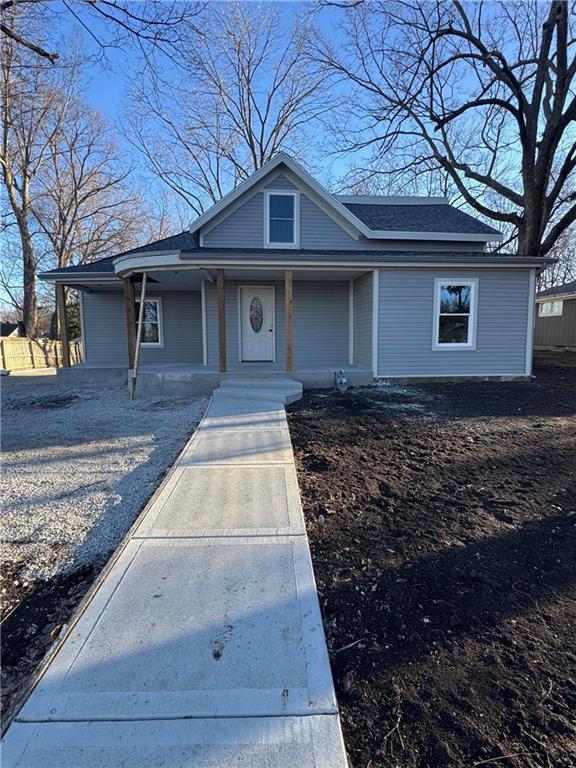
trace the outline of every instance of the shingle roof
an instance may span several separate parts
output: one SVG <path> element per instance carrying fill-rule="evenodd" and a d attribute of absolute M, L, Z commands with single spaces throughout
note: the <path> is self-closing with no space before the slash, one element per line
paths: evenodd
<path fill-rule="evenodd" d="M 372 230 L 404 231 L 411 232 L 436 232 L 475 234 L 498 234 L 498 231 L 460 210 L 448 204 L 400 204 L 354 203 L 344 202 L 345 207 Z"/>
<path fill-rule="evenodd" d="M 114 273 L 114 260 L 121 256 L 139 253 L 156 253 L 164 251 L 189 251 L 197 248 L 197 238 L 187 230 L 182 232 L 120 253 L 84 264 L 50 270 L 45 271 L 50 274 L 67 274 L 72 272 L 82 274 L 97 273 L 101 272 L 106 273 Z"/>
<path fill-rule="evenodd" d="M 538 293 L 536 298 L 540 298 L 548 296 L 558 296 L 571 294 L 576 293 L 576 280 L 566 283 L 562 285 L 547 289 Z"/>

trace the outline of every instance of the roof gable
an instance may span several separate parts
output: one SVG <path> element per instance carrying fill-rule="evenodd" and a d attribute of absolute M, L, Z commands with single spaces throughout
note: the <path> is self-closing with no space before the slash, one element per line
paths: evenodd
<path fill-rule="evenodd" d="M 399 239 L 428 240 L 496 241 L 503 239 L 498 231 L 446 203 L 431 205 L 427 202 L 420 204 L 358 203 L 350 202 L 350 197 L 344 198 L 344 202 L 327 190 L 293 159 L 284 153 L 279 153 L 224 197 L 190 225 L 190 233 L 210 230 L 213 220 L 225 218 L 225 212 L 235 210 L 240 199 L 247 198 L 249 193 L 262 186 L 265 179 L 283 167 L 310 193 L 316 203 L 354 237 L 381 240 Z"/>

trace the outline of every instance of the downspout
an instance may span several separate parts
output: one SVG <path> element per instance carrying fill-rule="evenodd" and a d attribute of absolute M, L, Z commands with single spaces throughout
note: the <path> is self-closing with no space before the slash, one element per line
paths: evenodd
<path fill-rule="evenodd" d="M 136 385 L 137 381 L 138 367 L 144 316 L 144 307 L 146 291 L 147 273 L 145 270 L 142 274 L 142 284 L 141 288 L 139 312 L 137 334 L 133 370 L 131 372 L 130 389 L 130 393 L 132 401 L 135 397 Z"/>

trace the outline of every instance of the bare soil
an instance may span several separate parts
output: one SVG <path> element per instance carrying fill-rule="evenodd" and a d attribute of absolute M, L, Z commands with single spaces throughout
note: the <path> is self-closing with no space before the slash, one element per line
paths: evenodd
<path fill-rule="evenodd" d="M 445 768 L 486 765 L 501 768 L 568 768 L 576 765 L 576 366 L 548 357 L 537 368 L 534 382 L 463 382 L 353 390 L 344 395 L 314 391 L 289 408 L 289 420 L 322 609 L 349 757 L 353 768 Z"/>

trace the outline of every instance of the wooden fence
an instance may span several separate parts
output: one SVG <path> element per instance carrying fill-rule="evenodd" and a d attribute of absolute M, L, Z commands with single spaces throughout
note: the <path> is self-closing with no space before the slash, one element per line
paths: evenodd
<path fill-rule="evenodd" d="M 0 338 L 0 345 L 2 368 L 12 371 L 18 371 L 62 366 L 62 355 L 61 342 L 44 339 L 35 340 L 24 338 Z M 70 342 L 70 363 L 75 364 L 82 361 L 82 342 Z"/>

